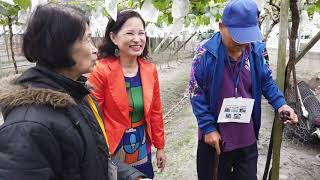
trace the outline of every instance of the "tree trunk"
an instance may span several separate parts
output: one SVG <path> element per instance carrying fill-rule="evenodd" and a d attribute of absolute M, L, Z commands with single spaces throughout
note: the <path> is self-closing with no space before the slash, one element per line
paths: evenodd
<path fill-rule="evenodd" d="M 8 15 L 8 19 L 9 33 L 9 38 L 11 53 L 13 64 L 15 69 L 15 73 L 18 74 L 18 70 L 17 65 L 15 58 L 13 47 L 13 34 L 12 25 L 13 21 L 11 17 L 9 16 Z"/>
<path fill-rule="evenodd" d="M 287 99 L 289 95 L 291 87 L 290 81 L 291 75 L 292 70 L 293 72 L 293 78 L 294 84 L 293 83 L 294 90 L 295 95 L 296 93 L 296 108 L 298 115 L 300 115 L 300 111 L 301 109 L 299 99 L 297 93 L 298 93 L 296 76 L 295 69 L 296 49 L 296 41 L 298 33 L 299 26 L 300 20 L 299 12 L 297 2 L 297 0 L 290 0 L 290 7 L 292 19 L 292 24 L 290 36 L 289 41 L 289 59 L 286 70 L 285 90 L 284 90 L 286 98 Z"/>
<path fill-rule="evenodd" d="M 286 53 L 287 36 L 288 18 L 289 0 L 281 0 L 280 22 L 280 28 L 278 53 L 277 70 L 277 83 L 279 87 L 283 92 L 284 88 L 284 83 L 285 81 L 284 77 L 285 73 Z M 274 180 L 278 180 L 279 178 L 280 153 L 282 138 L 282 129 L 283 125 L 281 121 L 279 120 L 279 116 L 277 112 L 275 112 L 274 126 L 273 147 L 272 167 L 271 174 L 271 179 Z"/>

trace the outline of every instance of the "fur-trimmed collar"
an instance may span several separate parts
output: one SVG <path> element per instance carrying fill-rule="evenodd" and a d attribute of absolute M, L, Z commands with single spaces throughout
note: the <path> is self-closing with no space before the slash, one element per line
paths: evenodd
<path fill-rule="evenodd" d="M 34 104 L 43 105 L 49 105 L 53 107 L 64 107 L 72 105 L 76 105 L 76 103 L 72 97 L 69 94 L 49 89 L 39 88 L 35 88 L 30 86 L 26 86 L 18 85 L 14 84 L 18 76 L 14 74 L 14 76 L 5 77 L 0 80 L 0 107 L 12 108 L 18 106 Z"/>

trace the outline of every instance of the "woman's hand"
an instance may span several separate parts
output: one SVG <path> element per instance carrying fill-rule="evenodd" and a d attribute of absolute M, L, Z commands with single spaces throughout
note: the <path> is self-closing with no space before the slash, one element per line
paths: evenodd
<path fill-rule="evenodd" d="M 166 156 L 163 149 L 158 149 L 156 153 L 157 165 L 158 168 L 162 170 L 161 171 L 162 173 L 166 165 Z"/>

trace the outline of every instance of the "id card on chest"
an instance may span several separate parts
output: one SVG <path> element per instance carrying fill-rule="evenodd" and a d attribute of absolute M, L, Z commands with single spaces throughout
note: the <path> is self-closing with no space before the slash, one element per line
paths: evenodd
<path fill-rule="evenodd" d="M 223 101 L 218 118 L 218 123 L 228 123 L 232 122 L 237 123 L 250 123 L 251 116 L 254 104 L 254 100 L 255 99 L 238 97 L 238 98 L 233 97 L 231 98 L 225 98 Z"/>

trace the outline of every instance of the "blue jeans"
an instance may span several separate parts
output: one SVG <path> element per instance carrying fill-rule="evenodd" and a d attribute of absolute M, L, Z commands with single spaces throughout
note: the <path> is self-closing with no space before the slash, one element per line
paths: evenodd
<path fill-rule="evenodd" d="M 257 180 L 257 163 L 258 155 L 257 144 L 255 143 L 247 147 L 238 149 L 228 152 L 222 152 L 219 158 L 218 176 L 218 180 Z M 211 146 L 207 144 L 202 140 L 198 140 L 197 159 L 197 171 L 199 180 L 213 180 L 214 176 L 214 162 L 216 157 L 215 154 L 215 149 Z"/>

